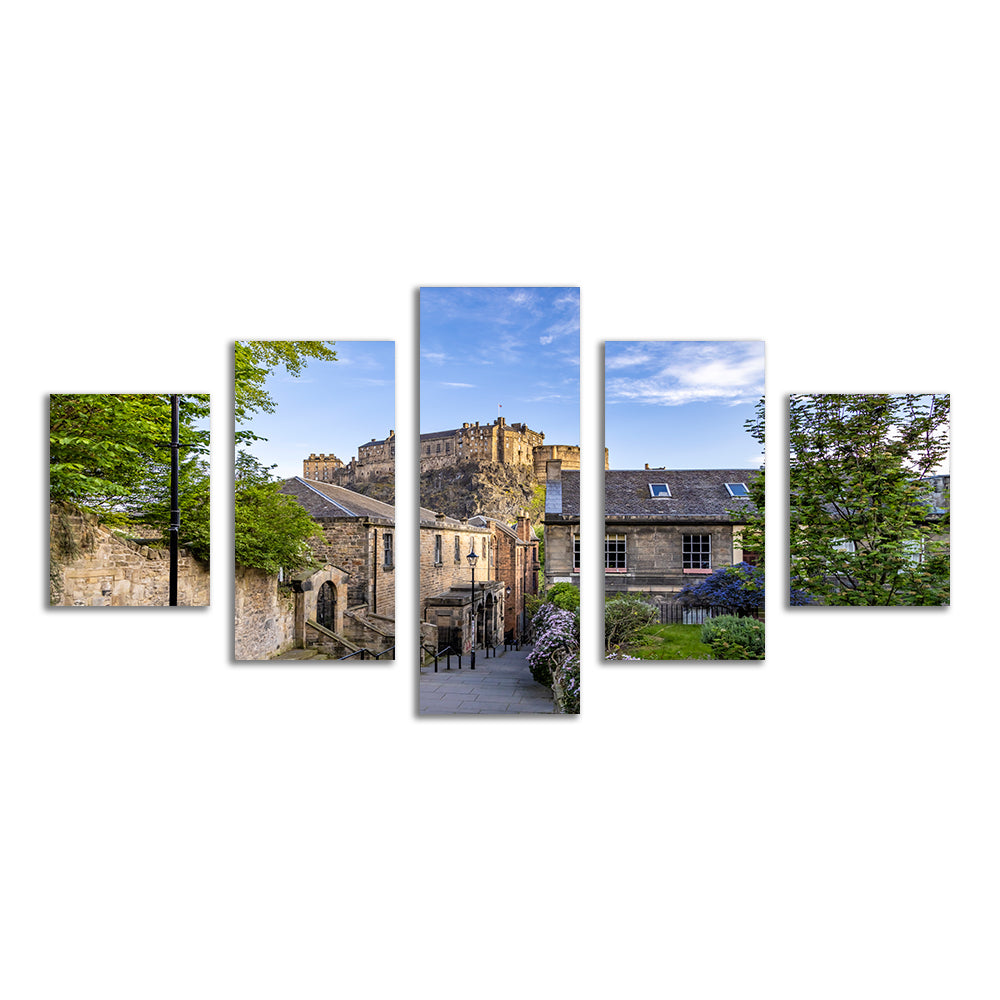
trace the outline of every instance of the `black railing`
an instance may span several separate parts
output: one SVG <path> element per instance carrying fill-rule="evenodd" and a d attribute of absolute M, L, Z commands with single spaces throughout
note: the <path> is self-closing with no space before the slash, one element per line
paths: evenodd
<path fill-rule="evenodd" d="M 458 666 L 461 670 L 461 662 L 462 656 L 461 652 L 454 650 L 449 646 L 442 650 L 437 650 L 424 644 L 420 644 L 421 652 L 430 654 L 434 660 L 434 672 L 438 672 L 438 662 L 440 658 L 446 658 L 446 669 L 451 670 L 450 662 L 452 654 L 458 658 Z"/>
<path fill-rule="evenodd" d="M 352 652 L 338 658 L 338 661 L 340 661 L 360 656 L 361 661 L 370 658 L 378 660 L 383 656 L 394 652 L 394 646 L 382 651 L 377 652 L 366 647 Z"/>
<path fill-rule="evenodd" d="M 663 625 L 684 624 L 701 624 L 711 618 L 726 615 L 735 615 L 739 617 L 760 617 L 763 613 L 763 609 L 758 610 L 747 610 L 721 606 L 699 607 L 686 606 L 675 602 L 659 605 L 659 623 Z"/>

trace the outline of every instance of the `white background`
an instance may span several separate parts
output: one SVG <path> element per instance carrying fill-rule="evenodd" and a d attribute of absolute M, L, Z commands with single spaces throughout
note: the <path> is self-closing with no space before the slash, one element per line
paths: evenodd
<path fill-rule="evenodd" d="M 997 331 L 997 30 L 990 4 L 869 3 L 562 4 L 44 3 L 9 5 L 2 30 L 5 299 L 5 662 L 1 674 L 4 993 L 15 998 L 668 996 L 682 998 L 995 997 L 998 881 L 995 518 L 994 366 L 984 356 Z M 392 668 L 237 667 L 231 662 L 230 345 L 234 339 L 398 339 L 397 435 L 416 434 L 416 289 L 421 284 L 578 284 L 582 290 L 583 444 L 593 458 L 601 446 L 601 342 L 618 338 L 766 338 L 768 365 L 770 559 L 768 660 L 761 666 L 600 666 L 597 528 L 591 532 L 584 609 L 589 615 L 581 718 L 416 719 L 414 660 L 403 652 Z M 784 394 L 819 390 L 952 391 L 954 398 L 954 605 L 949 611 L 790 611 L 781 607 Z M 51 391 L 209 391 L 213 393 L 213 606 L 209 611 L 49 611 L 46 606 L 45 394 Z M 415 626 L 415 576 L 400 574 L 400 633 Z M 400 498 L 398 548 L 413 552 L 413 492 Z M 587 469 L 584 514 L 597 523 L 599 469 Z M 399 483 L 414 482 L 415 450 L 399 449 Z M 315 420 L 336 423 L 337 399 Z"/>

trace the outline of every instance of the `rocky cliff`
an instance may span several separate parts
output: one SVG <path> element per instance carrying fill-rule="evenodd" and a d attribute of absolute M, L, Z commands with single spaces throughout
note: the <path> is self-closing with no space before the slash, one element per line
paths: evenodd
<path fill-rule="evenodd" d="M 507 521 L 512 521 L 527 508 L 533 520 L 539 519 L 544 506 L 544 488 L 538 485 L 530 468 L 492 463 L 467 463 L 446 468 L 427 471 L 420 478 L 420 505 L 459 519 L 476 514 L 483 514 Z"/>

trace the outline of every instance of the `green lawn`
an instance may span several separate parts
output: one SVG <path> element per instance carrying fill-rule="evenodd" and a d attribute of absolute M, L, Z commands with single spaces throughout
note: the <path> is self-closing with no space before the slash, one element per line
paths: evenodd
<path fill-rule="evenodd" d="M 641 644 L 630 650 L 630 654 L 644 660 L 698 660 L 713 659 L 711 647 L 701 642 L 701 625 L 651 625 L 642 629 L 643 640 Z"/>

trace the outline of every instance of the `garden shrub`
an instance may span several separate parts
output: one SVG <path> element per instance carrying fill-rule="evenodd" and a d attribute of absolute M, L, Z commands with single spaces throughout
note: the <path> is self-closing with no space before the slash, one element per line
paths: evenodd
<path fill-rule="evenodd" d="M 578 659 L 579 645 L 579 619 L 576 615 L 547 602 L 540 607 L 532 619 L 531 626 L 534 642 L 533 649 L 526 658 L 533 677 L 536 681 L 551 687 L 553 683 L 553 668 L 558 657 L 575 651 Z"/>
<path fill-rule="evenodd" d="M 702 642 L 712 647 L 714 659 L 727 660 L 763 659 L 764 655 L 764 623 L 753 618 L 730 615 L 724 615 L 710 619 L 702 625 Z"/>
<path fill-rule="evenodd" d="M 578 613 L 580 604 L 580 592 L 578 586 L 565 582 L 560 582 L 552 585 L 546 593 L 546 600 L 565 610 Z"/>
<path fill-rule="evenodd" d="M 552 691 L 557 708 L 562 714 L 580 714 L 580 658 L 578 645 L 575 649 L 567 649 L 559 652 L 551 660 Z"/>
<path fill-rule="evenodd" d="M 607 651 L 617 651 L 638 641 L 642 628 L 657 621 L 659 616 L 658 609 L 638 595 L 621 595 L 607 599 L 605 606 L 605 639 Z"/>

